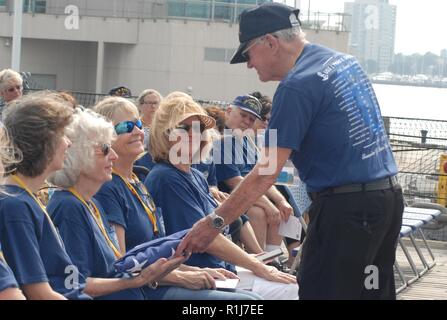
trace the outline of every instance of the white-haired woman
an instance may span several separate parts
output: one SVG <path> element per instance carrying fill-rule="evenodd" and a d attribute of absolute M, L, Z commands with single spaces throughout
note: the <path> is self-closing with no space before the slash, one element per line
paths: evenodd
<path fill-rule="evenodd" d="M 112 180 L 104 184 L 95 197 L 100 202 L 106 213 L 109 220 L 115 228 L 122 253 L 142 243 L 161 237 L 165 234 L 160 212 L 155 207 L 152 199 L 144 186 L 133 172 L 133 165 L 138 156 L 144 151 L 142 125 L 136 106 L 128 100 L 116 97 L 111 97 L 102 101 L 95 106 L 94 110 L 114 123 L 117 138 L 111 146 L 119 156 L 114 164 Z M 214 290 L 216 286 L 214 279 L 238 278 L 233 274 L 224 269 L 203 269 L 182 265 L 161 280 L 158 288 L 147 293 L 150 299 L 157 299 L 172 300 L 176 299 L 189 300 L 193 299 L 204 300 L 244 300 L 261 299 L 258 295 L 243 291 L 229 292 Z"/>
<path fill-rule="evenodd" d="M 113 125 L 92 111 L 77 109 L 73 121 L 66 130 L 67 137 L 71 140 L 72 144 L 67 153 L 63 169 L 56 172 L 48 179 L 51 183 L 64 189 L 54 192 L 48 204 L 48 210 L 61 236 L 67 252 L 79 271 L 88 280 L 84 291 L 92 297 L 100 299 L 141 300 L 145 298 L 143 286 L 152 284 L 183 262 L 183 257 L 169 260 L 162 258 L 146 268 L 136 277 L 114 278 L 113 262 L 121 256 L 113 229 L 108 222 L 101 206 L 93 197 L 104 182 L 111 180 L 113 162 L 117 159 L 117 155 L 110 146 L 115 136 Z"/>
<path fill-rule="evenodd" d="M 11 69 L 5 69 L 0 72 L 0 97 L 2 97 L 5 105 L 12 101 L 22 96 L 23 82 L 22 78 L 19 73 Z"/>
<path fill-rule="evenodd" d="M 214 119 L 207 115 L 203 108 L 191 99 L 177 97 L 166 101 L 162 103 L 154 118 L 150 136 L 151 141 L 150 151 L 156 164 L 146 178 L 145 183 L 157 206 L 161 207 L 167 234 L 171 234 L 184 229 L 190 228 L 199 220 L 208 215 L 212 214 L 218 205 L 209 192 L 209 188 L 204 176 L 197 170 L 191 167 L 192 163 L 200 161 L 201 156 L 207 154 L 206 148 L 210 141 L 206 131 L 213 128 L 215 123 Z M 221 234 L 209 246 L 206 253 L 198 254 L 193 254 L 187 263 L 197 266 L 215 268 L 236 265 L 252 271 L 250 278 L 254 279 L 251 289 L 265 298 L 270 299 L 296 299 L 298 290 L 296 279 L 292 276 L 260 262 L 254 257 L 249 255 Z M 216 223 L 214 228 L 220 228 L 218 219 L 210 219 L 210 223 Z"/>

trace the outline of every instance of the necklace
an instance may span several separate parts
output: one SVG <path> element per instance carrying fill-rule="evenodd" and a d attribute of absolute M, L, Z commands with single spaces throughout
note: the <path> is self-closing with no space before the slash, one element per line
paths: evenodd
<path fill-rule="evenodd" d="M 148 199 L 148 203 L 144 202 L 140 195 L 132 184 L 126 179 L 121 175 L 114 170 L 113 173 L 114 174 L 121 178 L 133 195 L 136 196 L 139 201 L 143 207 L 149 218 L 152 224 L 154 233 L 157 236 L 159 232 L 155 213 L 156 209 L 155 204 L 151 200 L 153 199 Z M 133 173 L 132 174 L 132 178 L 142 189 L 144 194 L 147 194 L 149 197 L 149 194 L 146 188 L 140 181 L 137 176 Z"/>
<path fill-rule="evenodd" d="M 83 198 L 74 188 L 69 188 L 68 191 L 72 193 L 88 210 L 99 228 L 101 232 L 106 240 L 107 243 L 114 253 L 117 259 L 121 257 L 122 255 L 115 245 L 111 240 L 108 234 L 105 229 L 105 227 L 100 214 L 99 210 L 92 200 L 89 205 Z"/>
<path fill-rule="evenodd" d="M 39 206 L 43 212 L 47 219 L 53 232 L 62 248 L 64 247 L 61 239 L 45 207 L 41 202 L 31 191 L 23 181 L 23 180 L 16 175 L 11 175 L 11 178 L 23 189 L 28 193 Z"/>

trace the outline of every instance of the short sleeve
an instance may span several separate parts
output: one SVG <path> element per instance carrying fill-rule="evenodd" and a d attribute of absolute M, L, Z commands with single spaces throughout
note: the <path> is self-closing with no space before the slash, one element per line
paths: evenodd
<path fill-rule="evenodd" d="M 34 224 L 31 219 L 31 210 L 24 202 L 15 202 L 5 201 L 2 210 L 5 215 L 4 228 L 1 233 L 1 237 L 2 249 L 6 260 L 13 271 L 17 281 L 20 285 L 36 283 L 49 281 L 47 277 L 45 268 L 40 253 L 39 241 Z"/>

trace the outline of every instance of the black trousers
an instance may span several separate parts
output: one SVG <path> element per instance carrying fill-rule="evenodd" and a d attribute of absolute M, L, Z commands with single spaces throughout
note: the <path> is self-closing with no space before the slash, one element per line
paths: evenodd
<path fill-rule="evenodd" d="M 394 187 L 393 189 L 341 194 L 333 194 L 322 196 L 314 200 L 309 213 L 310 220 L 308 228 L 308 233 L 303 245 L 301 261 L 297 277 L 299 285 L 299 299 L 396 299 L 393 264 L 394 265 L 397 242 L 401 225 L 404 205 L 401 187 Z M 371 288 L 366 282 L 370 283 L 370 276 L 375 274 L 372 270 L 378 270 L 378 287 Z M 371 270 L 370 266 L 377 267 Z"/>

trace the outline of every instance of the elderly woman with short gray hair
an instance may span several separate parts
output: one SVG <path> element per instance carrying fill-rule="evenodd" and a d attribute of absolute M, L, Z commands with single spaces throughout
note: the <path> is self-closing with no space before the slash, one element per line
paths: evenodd
<path fill-rule="evenodd" d="M 5 69 L 0 72 L 0 97 L 2 97 L 5 104 L 7 104 L 12 101 L 22 96 L 23 85 L 23 81 L 21 75 L 17 72 L 11 69 Z"/>
<path fill-rule="evenodd" d="M 67 252 L 79 271 L 88 280 L 84 291 L 94 298 L 111 300 L 112 299 L 140 300 L 145 299 L 144 286 L 148 284 L 153 286 L 154 281 L 162 277 L 183 262 L 184 257 L 168 260 L 162 258 L 146 268 L 136 277 L 114 278 L 113 262 L 121 256 L 114 230 L 108 222 L 103 209 L 93 196 L 104 182 L 111 180 L 113 163 L 118 157 L 110 145 L 115 138 L 113 125 L 97 114 L 89 110 L 84 110 L 77 109 L 73 121 L 66 131 L 67 135 L 72 142 L 71 148 L 67 152 L 63 168 L 52 175 L 49 180 L 55 185 L 64 189 L 54 192 L 48 205 L 48 210 L 61 235 Z"/>

